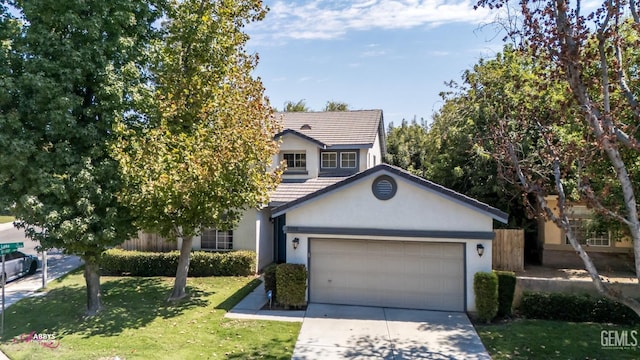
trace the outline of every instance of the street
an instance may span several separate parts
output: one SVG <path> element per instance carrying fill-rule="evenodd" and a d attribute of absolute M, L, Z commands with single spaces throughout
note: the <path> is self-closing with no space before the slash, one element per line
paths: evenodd
<path fill-rule="evenodd" d="M 43 274 L 42 263 L 42 253 L 38 253 L 36 249 L 38 242 L 30 240 L 24 236 L 24 231 L 16 229 L 10 224 L 0 224 L 0 243 L 24 242 L 24 247 L 19 249 L 21 252 L 38 256 L 40 262 L 40 266 L 35 274 L 26 276 L 8 283 L 5 290 L 5 308 L 23 297 L 35 295 L 38 289 L 42 287 L 42 278 Z M 82 263 L 79 257 L 70 255 L 64 255 L 59 250 L 47 251 L 47 283 L 80 266 Z"/>
<path fill-rule="evenodd" d="M 39 255 L 35 249 L 38 243 L 29 239 L 24 236 L 24 230 L 15 228 L 10 223 L 6 224 L 0 224 L 0 243 L 4 243 L 23 242 L 25 247 L 18 250 L 26 254 Z"/>

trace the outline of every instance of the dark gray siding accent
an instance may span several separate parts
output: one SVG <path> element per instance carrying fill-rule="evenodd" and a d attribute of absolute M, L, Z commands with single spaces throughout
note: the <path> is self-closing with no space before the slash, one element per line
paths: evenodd
<path fill-rule="evenodd" d="M 405 230 L 385 229 L 361 228 L 318 227 L 296 226 L 285 226 L 285 233 L 293 233 L 325 235 L 342 235 L 365 236 L 387 236 L 402 237 L 425 238 L 456 239 L 494 240 L 494 232 L 470 231 L 446 231 L 424 230 Z"/>

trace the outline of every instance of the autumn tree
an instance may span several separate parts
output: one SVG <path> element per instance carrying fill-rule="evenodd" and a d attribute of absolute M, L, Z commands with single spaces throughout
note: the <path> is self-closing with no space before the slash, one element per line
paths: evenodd
<path fill-rule="evenodd" d="M 66 253 L 79 255 L 85 261 L 84 274 L 87 290 L 87 313 L 94 314 L 102 308 L 100 284 L 99 263 L 103 251 L 128 239 L 134 231 L 131 215 L 115 196 L 123 186 L 116 161 L 109 155 L 108 148 L 115 139 L 113 125 L 135 112 L 137 94 L 144 89 L 145 78 L 140 70 L 146 67 L 145 48 L 154 34 L 152 25 L 161 15 L 152 2 L 132 0 L 97 1 L 87 0 L 72 0 L 56 2 L 41 0 L 3 2 L 0 8 L 0 147 L 0 191 L 2 202 L 11 207 L 19 227 L 24 228 L 27 236 L 40 242 L 42 248 L 60 248 Z"/>
<path fill-rule="evenodd" d="M 186 284 L 193 238 L 204 228 L 232 229 L 238 222 L 245 209 L 259 207 L 267 202 L 269 192 L 275 188 L 279 173 L 267 171 L 278 148 L 273 138 L 279 128 L 265 97 L 261 81 L 250 76 L 257 63 L 257 56 L 246 53 L 245 46 L 248 37 L 242 30 L 248 22 L 261 20 L 266 13 L 259 0 L 171 0 L 163 30 L 166 35 L 156 48 L 156 60 L 153 69 L 155 91 L 147 122 L 138 129 L 124 122 L 121 127 L 122 140 L 114 150 L 127 184 L 121 197 L 139 217 L 137 224 L 146 231 L 156 232 L 168 238 L 181 238 L 180 256 L 173 291 L 168 300 L 178 300 L 186 295 Z"/>
<path fill-rule="evenodd" d="M 495 131 L 504 140 L 496 152 L 506 171 L 519 180 L 525 192 L 534 196 L 545 217 L 553 221 L 567 234 L 567 238 L 583 262 L 599 292 L 628 306 L 640 315 L 640 303 L 635 299 L 624 295 L 609 284 L 603 282 L 587 251 L 578 241 L 569 221 L 570 205 L 575 201 L 584 201 L 602 216 L 615 220 L 624 226 L 633 243 L 636 275 L 640 278 L 640 223 L 636 195 L 639 186 L 633 179 L 638 176 L 638 125 L 640 116 L 638 80 L 640 20 L 635 1 L 626 2 L 604 1 L 593 11 L 584 10 L 580 1 L 553 0 L 537 2 L 524 1 L 519 4 L 523 17 L 522 32 L 511 34 L 521 39 L 523 53 L 527 53 L 533 62 L 545 62 L 541 72 L 547 82 L 540 82 L 537 91 L 546 94 L 549 82 L 559 81 L 577 105 L 575 113 L 566 106 L 558 107 L 560 116 L 550 116 L 513 113 L 511 117 L 504 117 Z M 493 9 L 511 5 L 505 0 L 481 0 L 479 4 Z M 522 147 L 521 142 L 530 143 L 532 138 L 536 140 L 535 162 Z M 558 211 L 554 212 L 544 199 L 549 193 L 558 196 Z M 549 170 L 542 174 L 538 172 L 541 167 Z M 555 106 L 556 102 L 550 101 L 550 107 Z"/>

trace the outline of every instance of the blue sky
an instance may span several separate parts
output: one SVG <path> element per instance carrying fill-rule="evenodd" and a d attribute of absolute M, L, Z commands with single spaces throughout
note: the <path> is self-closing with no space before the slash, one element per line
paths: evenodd
<path fill-rule="evenodd" d="M 493 15 L 484 10 L 473 10 L 474 1 L 442 0 L 335 0 L 331 1 L 305 0 L 293 1 L 265 0 L 270 9 L 264 21 L 250 25 L 247 29 L 252 38 L 246 48 L 251 52 L 257 52 L 261 58 L 255 74 L 262 78 L 272 105 L 282 110 L 284 102 L 304 99 L 312 110 L 321 110 L 329 100 L 346 102 L 351 109 L 380 109 L 384 111 L 385 123 L 398 123 L 403 119 L 423 118 L 428 121 L 442 104 L 439 93 L 448 89 L 443 82 L 460 79 L 463 71 L 470 68 L 482 57 L 493 57 L 502 47 L 502 35 L 492 23 Z"/>

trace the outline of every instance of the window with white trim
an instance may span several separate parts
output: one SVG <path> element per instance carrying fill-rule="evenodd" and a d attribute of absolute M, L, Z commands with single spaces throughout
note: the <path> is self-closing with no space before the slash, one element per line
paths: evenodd
<path fill-rule="evenodd" d="M 597 246 L 606 247 L 611 246 L 611 242 L 613 233 L 607 229 L 603 229 L 593 217 L 593 212 L 585 206 L 573 206 L 569 211 L 569 224 L 579 243 L 583 245 Z M 568 237 L 565 234 L 565 243 L 570 244 Z"/>
<path fill-rule="evenodd" d="M 224 231 L 216 229 L 207 228 L 202 232 L 201 239 L 201 248 L 207 250 L 233 250 L 233 231 Z"/>
<path fill-rule="evenodd" d="M 287 166 L 287 170 L 291 170 L 296 171 L 306 170 L 306 153 L 302 152 L 286 152 L 282 154 L 283 160 L 285 160 Z"/>
<path fill-rule="evenodd" d="M 356 153 L 354 152 L 341 152 L 340 155 L 340 167 L 343 168 L 355 168 L 356 166 Z"/>
<path fill-rule="evenodd" d="M 325 152 L 321 154 L 321 167 L 324 168 L 337 168 L 337 153 L 335 152 Z"/>

